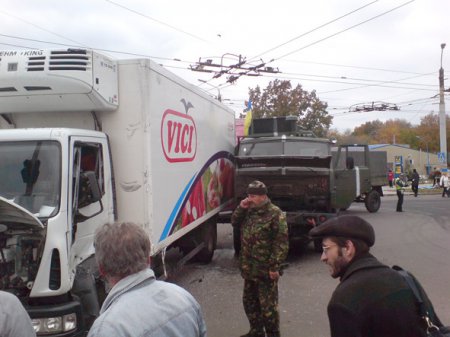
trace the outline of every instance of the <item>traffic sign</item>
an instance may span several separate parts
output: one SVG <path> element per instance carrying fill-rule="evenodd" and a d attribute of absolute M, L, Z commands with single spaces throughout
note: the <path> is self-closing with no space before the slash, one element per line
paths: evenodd
<path fill-rule="evenodd" d="M 446 164 L 446 156 L 444 152 L 439 152 L 438 155 L 438 160 L 441 164 L 442 163 Z"/>

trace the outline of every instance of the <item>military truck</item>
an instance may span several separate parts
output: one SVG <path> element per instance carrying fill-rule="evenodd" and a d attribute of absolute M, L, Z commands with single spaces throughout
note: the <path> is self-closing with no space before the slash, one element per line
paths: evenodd
<path fill-rule="evenodd" d="M 237 204 L 245 197 L 248 184 L 255 179 L 263 181 L 268 187 L 268 194 L 272 202 L 286 212 L 291 246 L 303 247 L 311 241 L 308 235 L 309 230 L 350 207 L 353 202 L 364 202 L 368 212 L 377 212 L 380 206 L 380 198 L 383 194 L 382 187 L 387 183 L 386 170 L 386 152 L 370 152 L 367 145 L 345 145 L 335 146 L 335 141 L 317 137 L 310 131 L 298 128 L 296 117 L 267 118 L 253 119 L 248 136 L 241 137 L 235 150 L 236 167 L 235 176 L 235 195 Z M 234 231 L 234 249 L 239 252 L 239 233 Z M 320 243 L 316 241 L 315 246 L 317 250 L 321 249 Z"/>

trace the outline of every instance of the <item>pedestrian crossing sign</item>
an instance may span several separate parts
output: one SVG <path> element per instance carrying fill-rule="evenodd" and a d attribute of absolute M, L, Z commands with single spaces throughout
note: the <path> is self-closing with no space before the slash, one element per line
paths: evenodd
<path fill-rule="evenodd" d="M 441 163 L 446 163 L 446 157 L 444 152 L 439 152 L 438 155 L 438 161 Z"/>

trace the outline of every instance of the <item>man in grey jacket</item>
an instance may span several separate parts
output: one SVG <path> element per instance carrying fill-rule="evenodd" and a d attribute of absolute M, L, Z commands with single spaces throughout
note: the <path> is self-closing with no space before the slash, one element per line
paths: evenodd
<path fill-rule="evenodd" d="M 36 334 L 33 328 L 30 317 L 17 297 L 5 291 L 0 291 L 0 337 L 36 337 Z"/>
<path fill-rule="evenodd" d="M 179 286 L 169 283 L 155 280 L 154 272 L 149 268 L 150 256 L 150 243 L 147 233 L 138 225 L 131 223 L 115 223 L 102 226 L 96 233 L 95 240 L 96 257 L 100 272 L 112 288 L 102 306 L 100 313 L 89 332 L 88 337 L 120 337 L 124 336 L 179 337 L 206 337 L 206 329 L 199 304 L 189 293 Z"/>

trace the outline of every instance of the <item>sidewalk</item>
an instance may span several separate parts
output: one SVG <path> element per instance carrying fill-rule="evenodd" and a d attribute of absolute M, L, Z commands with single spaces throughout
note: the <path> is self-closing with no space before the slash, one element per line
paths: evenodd
<path fill-rule="evenodd" d="M 420 184 L 419 186 L 419 190 L 418 194 L 428 194 L 442 194 L 442 188 L 433 188 L 433 185 L 429 183 L 425 183 L 427 184 Z M 387 185 L 382 187 L 384 196 L 392 195 L 396 195 L 396 191 L 395 187 L 390 187 Z M 413 193 L 411 189 L 411 185 L 409 184 L 405 189 L 405 195 L 413 195 Z"/>

